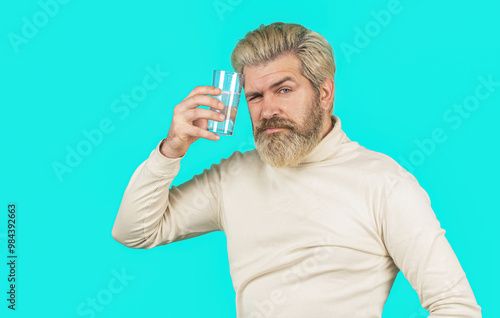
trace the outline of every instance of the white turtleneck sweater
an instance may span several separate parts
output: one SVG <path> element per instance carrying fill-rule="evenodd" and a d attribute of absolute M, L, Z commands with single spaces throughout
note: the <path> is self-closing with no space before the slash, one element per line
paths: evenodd
<path fill-rule="evenodd" d="M 432 209 L 428 195 L 413 176 L 388 156 L 365 148 L 348 138 L 341 128 L 341 120 L 333 114 L 334 127 L 298 166 L 291 168 L 275 168 L 263 162 L 255 149 L 242 153 L 238 151 L 180 186 L 170 186 L 179 170 L 181 158 L 173 159 L 163 156 L 159 150 L 161 142 L 135 171 L 125 191 L 111 235 L 124 246 L 147 249 L 198 236 L 214 231 L 225 231 L 230 271 L 236 295 L 237 316 L 241 318 L 276 317 L 284 318 L 361 317 L 365 318 L 380 317 L 399 269 L 419 295 L 422 306 L 430 312 L 430 317 L 481 317 L 481 312 L 462 268 L 447 240 Z"/>

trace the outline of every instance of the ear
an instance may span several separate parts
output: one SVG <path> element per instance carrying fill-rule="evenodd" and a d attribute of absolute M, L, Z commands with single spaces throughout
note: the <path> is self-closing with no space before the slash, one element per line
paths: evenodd
<path fill-rule="evenodd" d="M 322 107 L 325 111 L 328 110 L 329 107 L 331 103 L 334 99 L 335 87 L 334 79 L 332 78 L 326 78 L 324 82 L 321 84 L 320 93 L 320 100 Z"/>

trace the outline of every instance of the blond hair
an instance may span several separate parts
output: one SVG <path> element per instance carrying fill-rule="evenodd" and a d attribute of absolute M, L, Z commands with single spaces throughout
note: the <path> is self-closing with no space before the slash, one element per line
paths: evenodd
<path fill-rule="evenodd" d="M 262 24 L 255 30 L 247 33 L 243 39 L 239 40 L 231 55 L 231 63 L 234 70 L 239 73 L 243 73 L 245 66 L 256 65 L 272 61 L 282 54 L 295 54 L 301 61 L 301 74 L 309 80 L 319 97 L 320 85 L 324 82 L 326 78 L 334 78 L 336 68 L 334 60 L 332 47 L 323 36 L 298 24 L 276 22 L 266 26 Z M 333 98 L 328 111 L 330 114 L 333 110 Z"/>

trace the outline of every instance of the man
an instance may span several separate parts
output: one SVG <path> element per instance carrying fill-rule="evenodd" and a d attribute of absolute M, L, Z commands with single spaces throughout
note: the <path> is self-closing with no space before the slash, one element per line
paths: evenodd
<path fill-rule="evenodd" d="M 422 306 L 430 312 L 430 317 L 481 317 L 481 313 L 467 279 L 430 205 L 429 197 L 412 175 L 386 155 L 366 149 L 346 136 L 342 129 L 339 117 L 333 115 L 335 65 L 331 46 L 321 35 L 296 24 L 273 23 L 249 33 L 236 45 L 231 58 L 233 68 L 244 75 L 243 85 L 251 119 L 256 149 L 242 153 L 237 151 L 182 185 L 170 186 L 190 145 L 200 138 L 218 141 L 218 136 L 206 130 L 208 119 L 222 120 L 215 111 L 197 108 L 201 104 L 222 110 L 223 105 L 211 96 L 221 92 L 212 86 L 198 86 L 175 108 L 168 135 L 135 171 L 125 192 L 112 232 L 117 241 L 131 248 L 150 248 L 216 231 L 224 231 L 226 235 L 230 270 L 235 290 L 238 317 L 380 317 L 396 275 L 400 269 L 419 295 Z"/>

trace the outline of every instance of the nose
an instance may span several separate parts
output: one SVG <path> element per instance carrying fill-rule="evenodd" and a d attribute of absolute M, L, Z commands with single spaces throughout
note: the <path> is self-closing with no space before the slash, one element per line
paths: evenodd
<path fill-rule="evenodd" d="M 261 107 L 262 105 L 261 112 L 261 118 L 269 119 L 275 116 L 278 116 L 281 112 L 278 101 L 274 100 L 271 96 L 264 96 L 262 100 Z"/>

